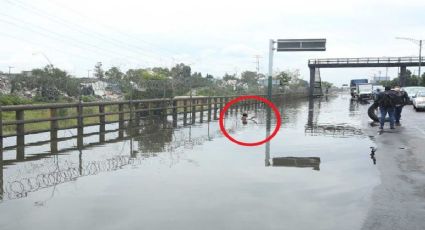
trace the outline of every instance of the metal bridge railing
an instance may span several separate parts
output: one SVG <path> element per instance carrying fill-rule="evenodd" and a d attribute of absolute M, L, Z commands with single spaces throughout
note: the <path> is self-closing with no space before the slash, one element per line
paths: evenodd
<path fill-rule="evenodd" d="M 419 57 L 414 57 L 408 56 L 410 57 L 378 57 L 356 58 L 337 58 L 315 59 L 309 59 L 308 63 L 309 65 L 328 64 L 370 64 L 391 63 L 419 63 Z M 424 60 L 424 57 L 422 57 L 422 60 Z"/>

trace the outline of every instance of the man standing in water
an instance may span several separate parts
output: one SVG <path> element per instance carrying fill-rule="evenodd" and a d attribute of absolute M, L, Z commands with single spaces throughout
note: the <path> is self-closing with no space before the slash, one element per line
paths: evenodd
<path fill-rule="evenodd" d="M 384 93 L 383 91 L 378 95 L 378 99 L 377 101 L 379 105 L 380 115 L 381 113 L 380 120 L 380 130 L 383 130 L 384 125 L 386 116 L 387 112 L 388 113 L 390 124 L 390 129 L 394 129 L 394 120 L 395 104 L 394 100 L 395 96 L 394 90 L 393 92 L 390 87 L 386 85 Z"/>

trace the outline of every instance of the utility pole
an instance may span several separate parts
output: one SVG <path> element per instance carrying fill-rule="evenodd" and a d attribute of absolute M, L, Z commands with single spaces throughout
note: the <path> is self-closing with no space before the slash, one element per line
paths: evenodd
<path fill-rule="evenodd" d="M 261 56 L 257 54 L 257 55 L 254 56 L 254 57 L 256 60 L 256 69 L 257 79 L 259 80 L 260 63 L 259 61 L 261 60 L 259 59 L 262 58 Z M 258 90 L 261 88 L 257 87 L 257 91 Z"/>
<path fill-rule="evenodd" d="M 259 63 L 260 59 L 261 58 L 263 57 L 259 55 L 255 55 L 254 57 L 256 60 L 255 64 L 256 62 L 256 68 L 257 76 L 259 74 L 260 66 L 260 61 Z"/>
<path fill-rule="evenodd" d="M 15 67 L 12 66 L 8 66 L 9 72 L 8 70 L 9 79 L 11 75 L 11 69 Z"/>

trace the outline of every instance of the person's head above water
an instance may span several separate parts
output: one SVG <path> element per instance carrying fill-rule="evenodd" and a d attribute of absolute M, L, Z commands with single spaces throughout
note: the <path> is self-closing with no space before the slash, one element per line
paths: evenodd
<path fill-rule="evenodd" d="M 244 117 L 248 117 L 248 114 L 247 113 L 243 113 L 242 116 Z"/>

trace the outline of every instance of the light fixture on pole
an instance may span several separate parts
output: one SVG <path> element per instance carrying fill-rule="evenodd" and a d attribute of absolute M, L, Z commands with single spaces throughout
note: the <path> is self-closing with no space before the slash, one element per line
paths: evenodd
<path fill-rule="evenodd" d="M 49 64 L 49 67 L 52 68 L 53 68 L 53 64 L 52 63 L 45 53 L 44 53 L 40 51 L 36 52 L 33 52 L 32 55 L 35 55 L 40 54 L 46 59 Z"/>
<path fill-rule="evenodd" d="M 419 58 L 418 63 L 419 61 L 418 66 L 418 77 L 421 77 L 421 66 L 422 58 L 421 53 L 423 40 L 421 40 L 405 37 L 396 37 L 396 39 L 405 40 L 411 41 L 412 42 L 418 45 L 419 47 Z"/>

